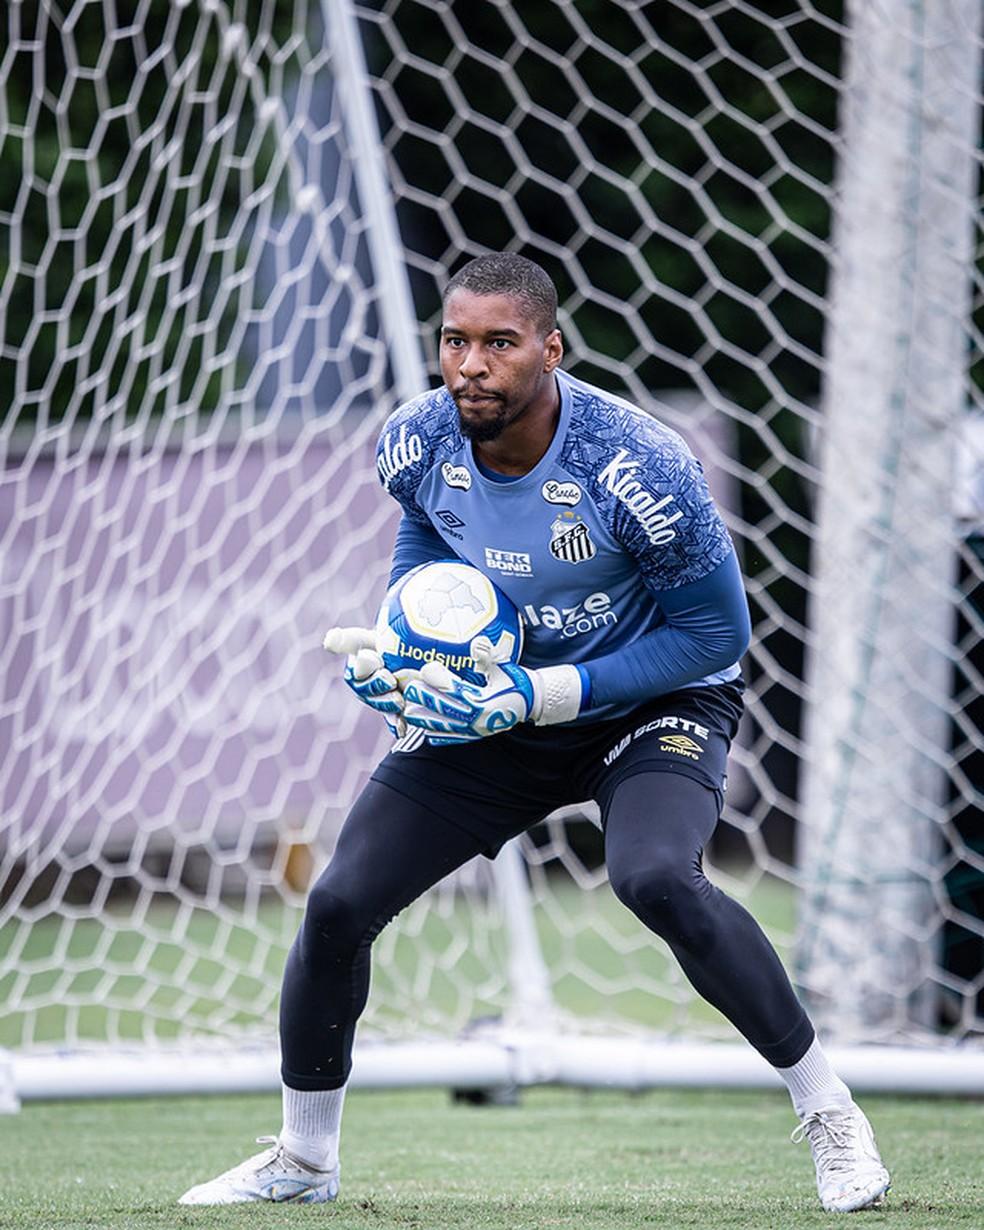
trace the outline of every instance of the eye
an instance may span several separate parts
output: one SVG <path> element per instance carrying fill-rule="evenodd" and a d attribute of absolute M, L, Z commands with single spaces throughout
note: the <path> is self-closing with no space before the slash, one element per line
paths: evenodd
<path fill-rule="evenodd" d="M 492 340 L 491 345 L 493 349 L 504 350 L 512 345 L 511 341 L 505 338 L 497 338 Z"/>
<path fill-rule="evenodd" d="M 461 337 L 445 336 L 442 340 L 442 344 L 447 347 L 453 349 L 458 348 L 465 343 Z"/>

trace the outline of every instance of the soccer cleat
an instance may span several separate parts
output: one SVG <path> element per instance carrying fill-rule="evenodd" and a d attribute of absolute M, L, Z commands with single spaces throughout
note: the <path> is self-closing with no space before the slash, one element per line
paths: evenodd
<path fill-rule="evenodd" d="M 814 1112 L 806 1116 L 790 1137 L 795 1144 L 806 1138 L 810 1144 L 816 1168 L 817 1186 L 821 1204 L 827 1212 L 849 1212 L 880 1205 L 889 1189 L 891 1178 L 880 1157 L 870 1123 L 857 1105 L 852 1103 L 846 1107 L 834 1107 Z"/>
<path fill-rule="evenodd" d="M 315 1169 L 287 1152 L 275 1137 L 259 1137 L 256 1143 L 271 1143 L 272 1147 L 209 1181 L 192 1187 L 180 1199 L 178 1203 L 188 1205 L 219 1205 L 261 1201 L 307 1203 L 321 1203 L 335 1200 L 339 1189 L 339 1167 L 329 1171 Z"/>

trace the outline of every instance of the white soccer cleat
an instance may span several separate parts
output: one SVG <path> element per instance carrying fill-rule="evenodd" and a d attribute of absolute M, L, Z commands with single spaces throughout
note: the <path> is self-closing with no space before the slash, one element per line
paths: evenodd
<path fill-rule="evenodd" d="M 177 1202 L 186 1205 L 220 1205 L 263 1201 L 305 1203 L 321 1203 L 335 1200 L 339 1189 L 339 1167 L 329 1171 L 315 1169 L 288 1153 L 275 1137 L 259 1137 L 257 1143 L 273 1143 L 272 1147 L 209 1181 L 192 1187 Z"/>
<path fill-rule="evenodd" d="M 806 1138 L 810 1144 L 816 1168 L 818 1194 L 824 1210 L 834 1212 L 849 1212 L 876 1206 L 882 1203 L 890 1185 L 890 1176 L 880 1157 L 870 1123 L 859 1107 L 853 1103 L 846 1107 L 833 1107 L 808 1114 L 790 1136 L 795 1144 Z"/>

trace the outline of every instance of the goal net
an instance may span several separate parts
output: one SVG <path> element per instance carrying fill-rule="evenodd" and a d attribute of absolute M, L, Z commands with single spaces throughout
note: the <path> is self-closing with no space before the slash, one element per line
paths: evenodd
<path fill-rule="evenodd" d="M 378 718 L 355 703 L 318 647 L 325 627 L 370 621 L 385 585 L 396 514 L 373 474 L 374 438 L 395 403 L 438 380 L 435 340 L 443 282 L 464 258 L 507 247 L 537 259 L 557 281 L 569 370 L 629 398 L 685 433 L 702 457 L 743 559 L 754 622 L 746 719 L 733 754 L 728 803 L 708 858 L 710 875 L 765 923 L 825 1036 L 835 1043 L 894 1043 L 959 1054 L 965 1089 L 984 1033 L 984 413 L 981 391 L 981 0 L 799 0 L 446 4 L 445 0 L 151 0 L 132 7 L 107 0 L 7 4 L 0 29 L 0 1045 L 10 1051 L 22 1096 L 111 1089 L 128 1056 L 147 1086 L 147 1052 L 181 1054 L 162 1087 L 222 1082 L 232 1052 L 256 1056 L 243 1081 L 271 1084 L 280 973 L 312 878 L 328 859 L 345 812 L 388 742 Z M 414 904 L 379 938 L 355 1079 L 501 1084 L 546 1078 L 641 1084 L 685 1073 L 683 1041 L 661 1068 L 652 1039 L 734 1042 L 732 1029 L 697 998 L 665 949 L 612 898 L 590 803 L 551 817 L 490 863 L 474 863 Z M 409 1038 L 453 1041 L 438 1063 L 392 1061 Z M 56 1056 L 83 1054 L 76 1084 Z M 628 1066 L 611 1066 L 615 1033 Z"/>

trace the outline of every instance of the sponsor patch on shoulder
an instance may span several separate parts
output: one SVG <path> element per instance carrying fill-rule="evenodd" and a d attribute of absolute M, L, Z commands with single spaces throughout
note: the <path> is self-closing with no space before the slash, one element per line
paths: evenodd
<path fill-rule="evenodd" d="M 542 497 L 549 503 L 574 507 L 582 498 L 582 489 L 578 484 L 572 481 L 548 480 L 541 487 Z"/>
<path fill-rule="evenodd" d="M 472 475 L 466 466 L 455 466 L 449 462 L 444 462 L 441 467 L 441 476 L 447 486 L 465 491 L 470 490 L 472 483 Z"/>
<path fill-rule="evenodd" d="M 392 431 L 388 432 L 378 448 L 376 463 L 379 476 L 384 488 L 388 490 L 391 482 L 399 473 L 421 460 L 423 451 L 421 437 L 416 433 L 407 434 L 407 423 L 403 423 L 395 440 Z"/>
<path fill-rule="evenodd" d="M 641 465 L 637 459 L 630 456 L 627 449 L 621 447 L 597 476 L 597 482 L 602 485 L 618 499 L 642 528 L 652 545 L 665 545 L 676 537 L 677 531 L 671 527 L 684 516 L 683 512 L 677 508 L 670 508 L 674 503 L 673 494 L 667 494 L 657 499 L 640 481 Z"/>

